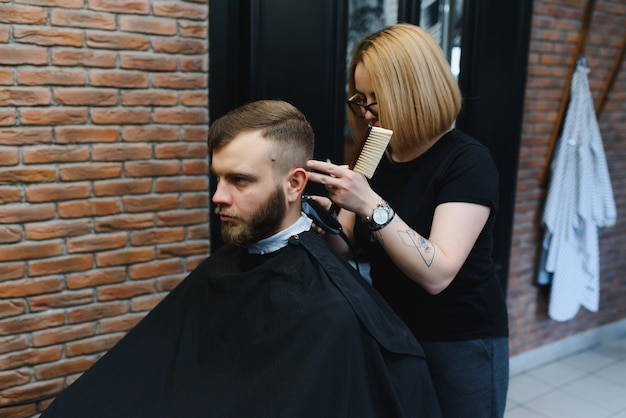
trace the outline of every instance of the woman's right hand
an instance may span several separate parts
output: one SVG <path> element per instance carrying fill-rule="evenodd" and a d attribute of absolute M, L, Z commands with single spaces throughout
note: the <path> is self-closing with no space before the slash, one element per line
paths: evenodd
<path fill-rule="evenodd" d="M 313 160 L 307 161 L 307 167 L 315 171 L 308 172 L 309 180 L 323 185 L 326 189 L 332 202 L 336 204 L 340 207 L 356 214 L 362 217 L 368 216 L 373 208 L 378 204 L 379 197 L 371 188 L 365 176 L 359 173 L 349 169 L 347 165 L 341 166 L 321 161 Z"/>

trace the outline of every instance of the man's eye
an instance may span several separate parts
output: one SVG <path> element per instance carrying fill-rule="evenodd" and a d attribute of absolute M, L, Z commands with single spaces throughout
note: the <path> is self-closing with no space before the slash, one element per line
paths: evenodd
<path fill-rule="evenodd" d="M 233 182 L 233 184 L 241 185 L 246 183 L 249 182 L 249 179 L 244 177 L 233 177 L 231 181 Z"/>

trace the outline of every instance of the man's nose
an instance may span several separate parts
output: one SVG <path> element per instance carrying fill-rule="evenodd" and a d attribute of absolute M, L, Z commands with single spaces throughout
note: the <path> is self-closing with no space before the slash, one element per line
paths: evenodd
<path fill-rule="evenodd" d="M 215 192 L 213 195 L 212 199 L 213 203 L 218 204 L 225 205 L 229 205 L 231 200 L 230 195 L 228 192 L 227 187 L 226 187 L 220 182 L 218 182 Z"/>

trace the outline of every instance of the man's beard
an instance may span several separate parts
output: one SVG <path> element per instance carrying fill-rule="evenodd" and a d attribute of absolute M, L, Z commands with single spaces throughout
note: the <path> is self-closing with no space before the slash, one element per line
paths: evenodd
<path fill-rule="evenodd" d="M 246 247 L 277 232 L 286 212 L 286 199 L 283 190 L 277 186 L 275 191 L 259 209 L 251 215 L 248 221 L 244 220 L 237 214 L 227 214 L 236 218 L 238 222 L 222 222 L 221 227 L 221 231 L 222 239 L 228 244 L 239 247 Z M 225 214 L 221 207 L 218 207 L 216 212 Z"/>

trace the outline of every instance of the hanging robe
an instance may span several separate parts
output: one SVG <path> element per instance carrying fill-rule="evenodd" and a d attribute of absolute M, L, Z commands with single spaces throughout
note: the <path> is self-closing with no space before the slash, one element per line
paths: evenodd
<path fill-rule="evenodd" d="M 543 224 L 545 230 L 542 258 L 538 281 L 541 285 L 550 276 L 552 286 L 550 295 L 548 315 L 554 320 L 563 321 L 571 320 L 582 306 L 595 313 L 599 307 L 599 228 L 614 224 L 616 217 L 616 209 L 605 155 L 587 78 L 589 69 L 582 59 L 578 63 L 572 79 L 570 103 L 566 114 L 564 126 L 551 167 L 551 177 L 544 211 Z"/>

